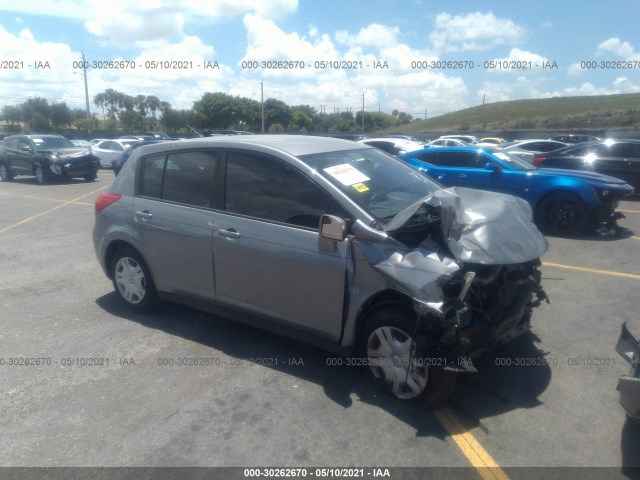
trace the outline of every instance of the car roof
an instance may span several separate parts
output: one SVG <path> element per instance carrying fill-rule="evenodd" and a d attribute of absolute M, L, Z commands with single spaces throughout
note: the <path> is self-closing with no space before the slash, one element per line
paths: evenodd
<path fill-rule="evenodd" d="M 66 138 L 61 135 L 43 134 L 42 135 L 36 134 L 29 134 L 25 135 L 14 135 L 17 136 L 25 136 L 29 138 Z"/>
<path fill-rule="evenodd" d="M 252 146 L 281 151 L 291 155 L 296 156 L 361 148 L 374 148 L 362 143 L 358 148 L 353 141 L 327 137 L 299 135 L 238 135 L 232 136 L 206 137 L 173 141 L 167 141 L 152 145 L 145 146 L 145 153 L 152 153 L 164 151 L 171 149 L 194 148 L 209 148 L 214 147 L 227 148 L 248 147 Z"/>

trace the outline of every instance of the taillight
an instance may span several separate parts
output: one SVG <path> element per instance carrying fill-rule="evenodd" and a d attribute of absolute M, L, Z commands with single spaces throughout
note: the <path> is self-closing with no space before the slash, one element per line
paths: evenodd
<path fill-rule="evenodd" d="M 95 213 L 96 215 L 102 211 L 105 208 L 117 201 L 122 197 L 121 195 L 107 192 L 99 195 L 95 202 Z"/>
<path fill-rule="evenodd" d="M 545 161 L 545 157 L 539 156 L 541 157 L 534 157 L 531 162 L 532 164 L 536 166 Z"/>

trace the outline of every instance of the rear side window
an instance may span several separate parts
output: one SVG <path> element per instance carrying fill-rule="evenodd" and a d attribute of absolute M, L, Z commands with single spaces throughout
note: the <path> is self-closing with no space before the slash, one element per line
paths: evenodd
<path fill-rule="evenodd" d="M 242 152 L 229 152 L 226 170 L 226 211 L 273 221 L 317 229 L 321 214 L 332 213 L 332 202 L 329 196 L 302 174 L 287 164 L 276 159 Z"/>
<path fill-rule="evenodd" d="M 144 158 L 142 172 L 141 195 L 156 198 L 162 198 L 162 183 L 164 171 L 166 156 L 164 155 Z"/>
<path fill-rule="evenodd" d="M 142 168 L 141 195 L 200 207 L 212 207 L 212 197 L 217 158 L 217 152 L 181 152 L 167 155 L 144 157 Z"/>

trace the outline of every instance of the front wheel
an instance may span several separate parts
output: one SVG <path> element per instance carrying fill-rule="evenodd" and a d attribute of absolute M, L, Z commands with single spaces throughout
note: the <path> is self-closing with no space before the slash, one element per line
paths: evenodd
<path fill-rule="evenodd" d="M 45 184 L 47 180 L 47 177 L 43 166 L 39 164 L 35 164 L 34 167 L 34 173 L 36 180 L 37 184 Z"/>
<path fill-rule="evenodd" d="M 85 181 L 90 182 L 92 182 L 96 180 L 97 178 L 97 174 L 98 173 L 94 172 L 90 174 L 88 174 L 83 177 Z"/>
<path fill-rule="evenodd" d="M 558 192 L 549 195 L 542 199 L 536 208 L 534 219 L 535 223 L 542 232 L 546 234 L 571 236 L 579 233 L 583 231 L 587 225 L 588 221 L 587 209 L 582 199 L 573 194 L 564 192 Z"/>
<path fill-rule="evenodd" d="M 13 180 L 14 176 L 10 173 L 6 165 L 4 164 L 0 164 L 0 179 L 2 179 L 2 181 L 8 182 Z"/>
<path fill-rule="evenodd" d="M 148 268 L 139 253 L 130 247 L 125 247 L 118 250 L 112 259 L 111 268 L 111 274 L 114 288 L 121 298 L 129 308 L 141 312 L 147 312 L 153 310 L 157 302 L 157 293 L 155 285 Z"/>
<path fill-rule="evenodd" d="M 454 390 L 457 374 L 437 366 L 425 365 L 425 357 L 418 357 L 415 353 L 423 350 L 425 339 L 418 336 L 413 337 L 415 329 L 415 318 L 413 312 L 392 308 L 375 311 L 366 322 L 361 340 L 361 353 L 366 360 L 367 367 L 374 380 L 383 385 L 396 397 L 403 400 L 410 400 L 425 408 L 435 408 L 445 402 Z"/>

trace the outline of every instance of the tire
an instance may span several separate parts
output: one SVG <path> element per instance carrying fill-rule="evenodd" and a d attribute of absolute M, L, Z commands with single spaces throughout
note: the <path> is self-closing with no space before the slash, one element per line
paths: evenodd
<path fill-rule="evenodd" d="M 415 315 L 411 311 L 400 308 L 385 308 L 373 312 L 366 321 L 361 339 L 360 350 L 361 358 L 366 359 L 367 371 L 374 381 L 384 386 L 386 390 L 399 399 L 412 402 L 423 408 L 432 409 L 442 405 L 450 396 L 455 388 L 457 373 L 433 366 L 419 365 L 414 362 L 408 376 L 409 355 L 412 344 L 412 336 L 415 329 Z M 425 350 L 426 339 L 418 335 L 413 344 L 414 353 L 411 357 L 415 359 L 415 351 Z"/>
<path fill-rule="evenodd" d="M 536 208 L 534 218 L 534 222 L 543 233 L 547 234 L 572 236 L 580 233 L 586 228 L 588 221 L 587 209 L 583 201 L 575 194 L 564 192 L 558 192 L 550 194 L 542 199 Z"/>
<path fill-rule="evenodd" d="M 96 180 L 97 178 L 97 174 L 95 171 L 94 173 L 88 174 L 83 177 L 85 181 L 90 182 L 92 182 Z"/>
<path fill-rule="evenodd" d="M 13 180 L 14 176 L 9 171 L 6 165 L 4 164 L 0 164 L 0 179 L 2 179 L 2 181 L 9 182 Z"/>
<path fill-rule="evenodd" d="M 116 251 L 112 259 L 110 271 L 114 288 L 124 303 L 131 309 L 138 312 L 147 312 L 151 311 L 156 307 L 158 298 L 156 287 L 149 270 L 139 253 L 132 248 L 128 247 L 123 247 Z"/>
<path fill-rule="evenodd" d="M 41 185 L 47 183 L 48 178 L 46 174 L 45 175 L 45 170 L 43 166 L 39 163 L 35 163 L 34 166 L 34 174 L 36 178 L 36 182 Z"/>

